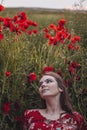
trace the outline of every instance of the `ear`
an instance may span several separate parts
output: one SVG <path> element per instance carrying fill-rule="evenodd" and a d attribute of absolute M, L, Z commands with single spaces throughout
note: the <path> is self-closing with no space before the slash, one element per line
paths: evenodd
<path fill-rule="evenodd" d="M 64 91 L 60 88 L 59 87 L 59 92 L 63 92 Z"/>

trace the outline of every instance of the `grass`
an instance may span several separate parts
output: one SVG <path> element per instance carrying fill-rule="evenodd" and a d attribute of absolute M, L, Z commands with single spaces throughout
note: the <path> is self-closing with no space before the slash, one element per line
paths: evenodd
<path fill-rule="evenodd" d="M 22 36 L 18 38 L 18 41 L 15 41 L 15 34 L 13 33 L 9 33 L 5 29 L 5 36 L 4 40 L 0 41 L 0 70 L 1 68 L 0 75 L 0 86 L 1 86 L 0 90 L 1 98 L 0 96 L 1 104 L 0 104 L 3 108 L 4 101 L 4 97 L 11 101 L 13 109 L 13 105 L 15 101 L 18 101 L 21 107 L 21 109 L 19 113 L 14 112 L 14 108 L 11 112 L 11 117 L 15 115 L 16 113 L 16 116 L 22 114 L 24 110 L 28 108 L 39 107 L 40 103 L 39 96 L 37 91 L 38 87 L 38 82 L 37 82 L 33 84 L 28 84 L 27 81 L 27 77 L 28 73 L 32 72 L 36 72 L 38 76 L 37 79 L 39 80 L 43 67 L 47 65 L 48 66 L 53 65 L 56 70 L 61 69 L 64 73 L 63 77 L 69 77 L 70 79 L 70 75 L 68 71 L 67 66 L 65 62 L 65 59 L 69 59 L 71 62 L 75 60 L 75 61 L 80 63 L 81 67 L 81 69 L 77 73 L 81 76 L 81 80 L 77 82 L 75 80 L 75 84 L 70 86 L 69 90 L 73 99 L 74 107 L 87 119 L 86 115 L 86 111 L 87 101 L 86 93 L 82 93 L 82 90 L 87 87 L 87 74 L 86 76 L 87 68 L 87 12 L 76 11 L 62 10 L 49 10 L 22 8 L 7 8 L 6 10 L 1 12 L 0 16 L 13 18 L 18 12 L 26 12 L 28 19 L 29 19 L 38 23 L 38 26 L 39 34 L 30 36 L 25 34 L 21 35 Z M 62 46 L 48 46 L 46 38 L 44 38 L 44 34 L 42 32 L 43 28 L 48 26 L 53 23 L 53 24 L 57 24 L 60 19 L 66 19 L 66 25 L 69 30 L 72 34 L 73 35 L 77 35 L 81 36 L 81 42 L 79 43 L 82 49 L 80 51 L 74 52 L 70 52 L 66 50 L 66 46 L 60 45 Z M 8 70 L 12 72 L 12 75 L 9 77 L 7 77 L 3 74 Z M 3 117 L 3 110 L 2 112 L 2 119 Z M 8 123 L 8 127 L 10 126 Z M 2 92 L 3 89 L 3 94 Z M 15 127 L 14 130 L 16 129 Z"/>

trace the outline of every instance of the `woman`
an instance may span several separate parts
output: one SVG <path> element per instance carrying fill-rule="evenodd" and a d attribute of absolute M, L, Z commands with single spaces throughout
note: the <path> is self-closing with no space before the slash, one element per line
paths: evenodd
<path fill-rule="evenodd" d="M 44 74 L 40 80 L 39 85 L 39 92 L 41 97 L 43 101 L 43 109 L 40 109 L 26 110 L 24 114 L 24 130 L 87 130 L 87 125 L 82 116 L 77 112 L 73 111 L 72 106 L 71 106 L 69 97 L 67 93 L 64 85 L 63 80 L 57 73 L 52 72 L 48 72 Z"/>

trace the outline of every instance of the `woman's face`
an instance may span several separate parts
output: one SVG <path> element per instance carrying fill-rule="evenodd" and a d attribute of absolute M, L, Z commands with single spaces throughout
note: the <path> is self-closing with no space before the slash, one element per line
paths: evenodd
<path fill-rule="evenodd" d="M 40 96 L 44 99 L 49 96 L 55 96 L 62 92 L 61 88 L 58 87 L 58 84 L 55 78 L 51 76 L 48 75 L 44 75 L 41 79 L 39 83 L 39 90 Z"/>

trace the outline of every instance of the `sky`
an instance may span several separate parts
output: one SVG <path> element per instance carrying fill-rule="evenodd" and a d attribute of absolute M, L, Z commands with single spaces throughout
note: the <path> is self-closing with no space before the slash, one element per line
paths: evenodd
<path fill-rule="evenodd" d="M 77 4 L 79 3 L 77 2 L 81 0 L 0 0 L 1 1 L 3 1 L 3 5 L 6 7 L 33 7 L 48 8 L 61 9 L 68 8 L 72 8 L 74 3 L 78 3 Z M 87 0 L 84 0 L 83 5 L 87 6 Z"/>

